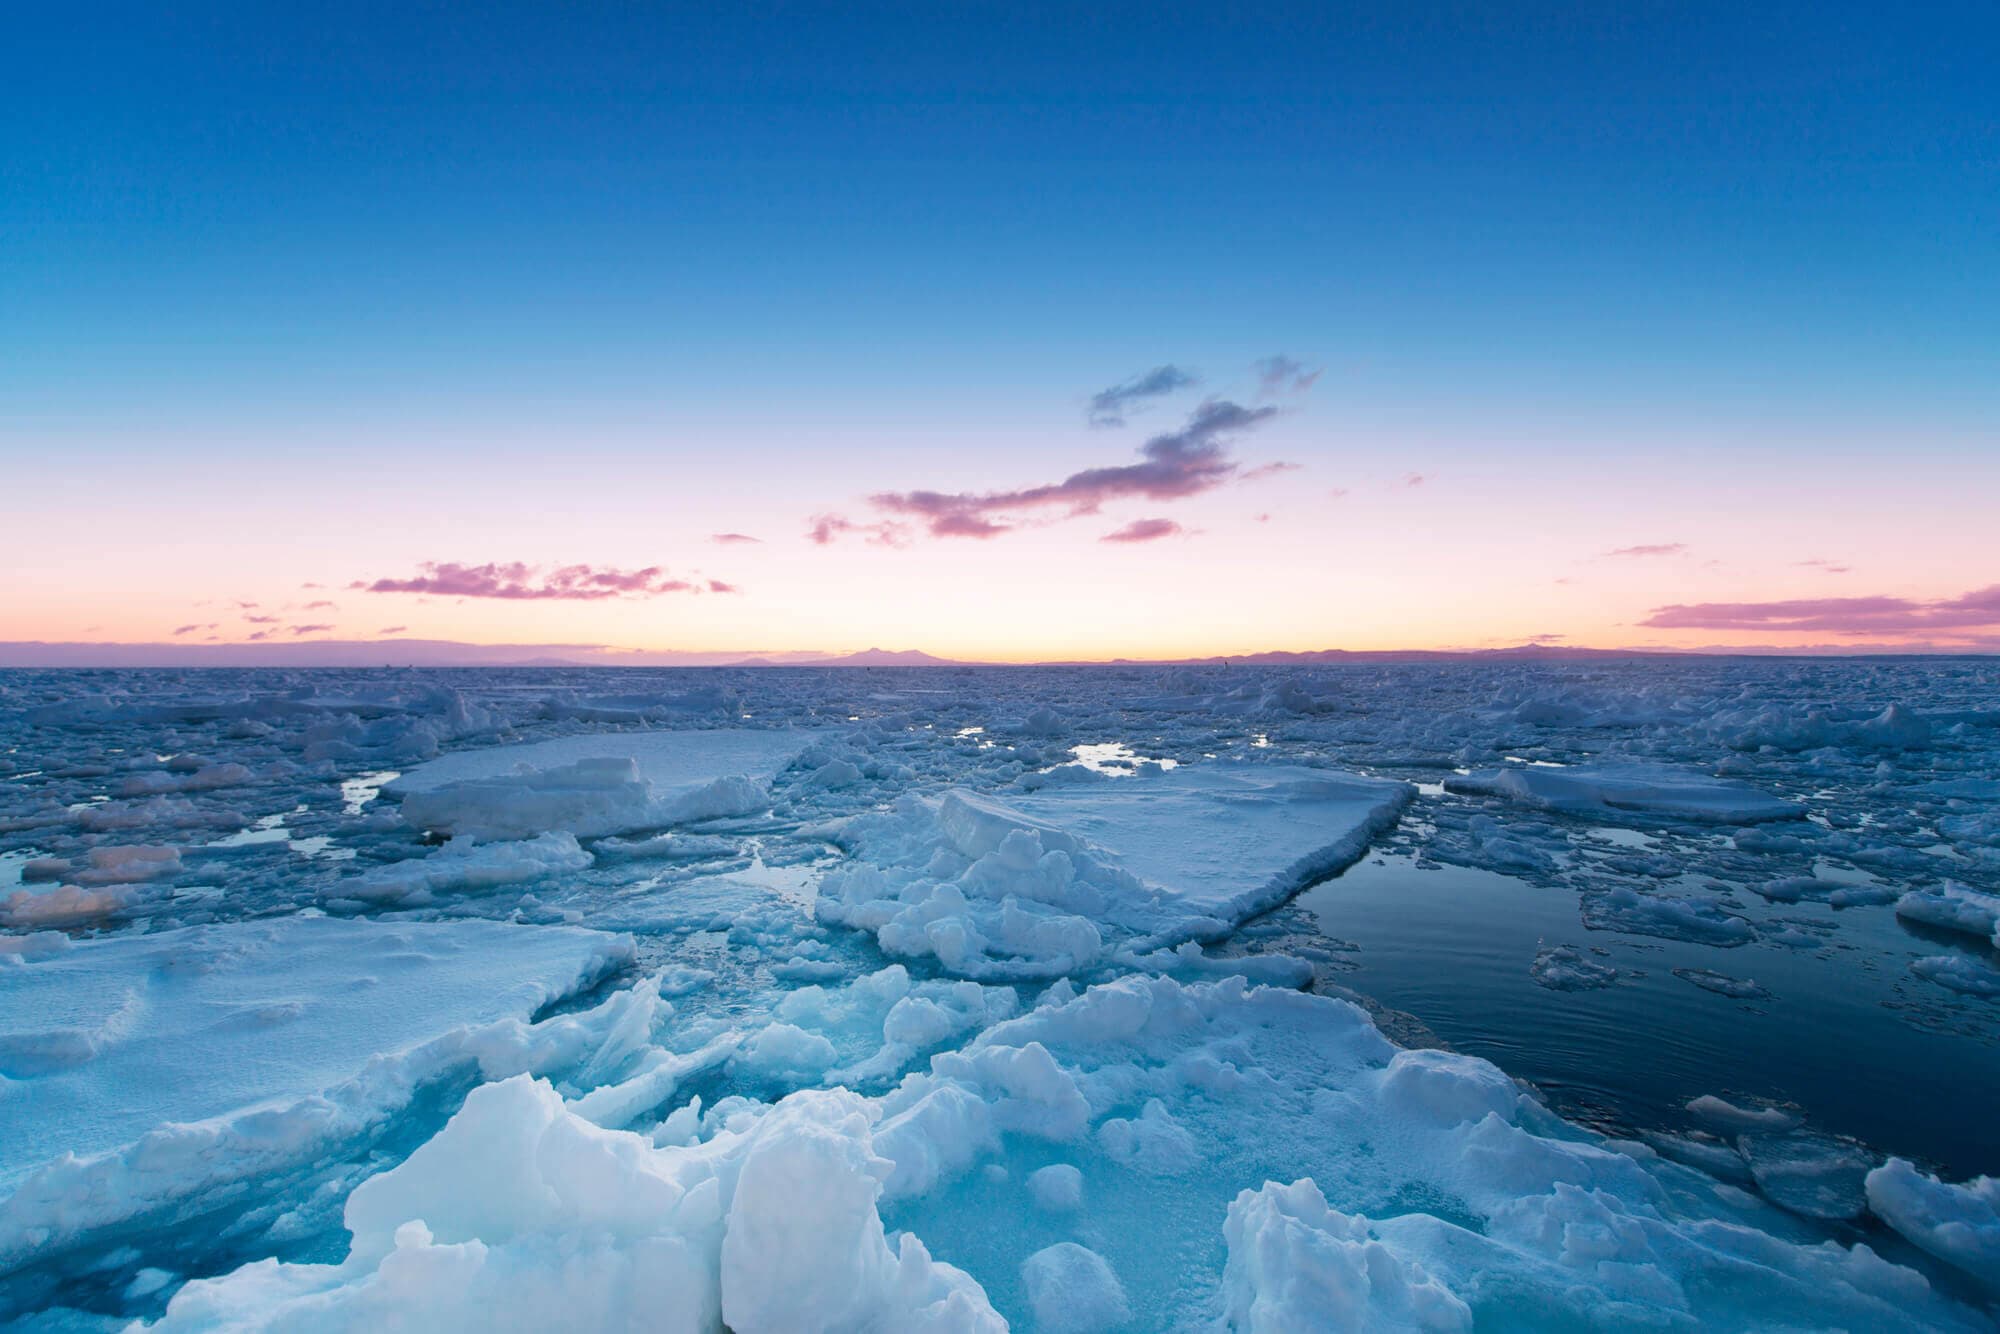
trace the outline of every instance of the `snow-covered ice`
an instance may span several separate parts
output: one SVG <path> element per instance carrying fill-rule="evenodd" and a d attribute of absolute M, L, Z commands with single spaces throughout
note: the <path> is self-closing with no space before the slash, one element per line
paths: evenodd
<path fill-rule="evenodd" d="M 386 1120 L 413 1096 L 416 1086 L 469 1060 L 486 1033 L 586 987 L 632 956 L 629 938 L 569 928 L 537 929 L 481 922 L 403 923 L 288 917 L 75 942 L 7 969 L 0 987 L 0 1191 L 0 1266 L 89 1230 L 106 1228 L 256 1173 L 284 1169 Z"/>
<path fill-rule="evenodd" d="M 1992 1329 L 2000 1287 L 1995 1161 L 1973 1119 L 1934 1090 L 1989 1077 L 2000 1030 L 1993 934 L 2000 919 L 2000 675 L 1982 664 L 1690 662 L 1222 668 L 0 674 L 0 1318 L 75 1328 L 950 1330 Z M 1382 863 L 1416 881 L 1487 887 L 1422 910 L 1479 931 L 1511 914 L 1524 925 L 1469 950 L 1415 915 L 1397 920 L 1428 960 L 1427 995 L 1502 1064 L 1444 1048 L 1425 1005 L 1348 990 L 1359 946 L 1340 938 L 1341 890 Z M 1881 996 L 1874 1024 L 1828 1027 L 1825 1056 L 1857 1084 L 1925 1076 L 1930 1096 L 1873 1101 L 1891 1126 L 1966 1126 L 1963 1136 L 1861 1138 L 1836 1107 L 1758 1079 L 1758 1024 L 1813 1014 L 1828 976 Z M 1611 1034 L 1635 1065 L 1719 1046 L 1714 1076 L 1649 1101 L 1608 1067 L 1581 1123 L 1572 1090 L 1511 1078 L 1552 1013 Z M 1524 994 L 1525 1023 L 1478 991 L 1497 977 Z"/>
<path fill-rule="evenodd" d="M 418 828 L 477 838 L 520 839 L 555 830 L 588 837 L 752 813 L 768 808 L 767 780 L 808 747 L 814 736 L 782 730 L 755 731 L 718 729 L 580 737 L 459 752 L 430 761 L 387 783 L 383 791 L 402 798 L 403 818 Z"/>
<path fill-rule="evenodd" d="M 1050 977 L 1088 969 L 1115 954 L 1219 936 L 1245 917 L 1279 903 L 1310 880 L 1348 865 L 1394 820 L 1413 794 L 1406 784 L 1285 766 L 1191 765 L 992 798 L 955 788 L 937 798 L 905 797 L 892 811 L 853 817 L 830 834 L 859 853 L 855 867 L 827 876 L 818 899 L 821 919 L 873 931 L 890 954 L 935 957 L 943 967 L 968 976 Z"/>

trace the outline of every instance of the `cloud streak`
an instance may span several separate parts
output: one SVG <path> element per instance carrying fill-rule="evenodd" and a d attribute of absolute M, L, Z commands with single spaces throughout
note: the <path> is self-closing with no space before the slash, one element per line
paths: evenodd
<path fill-rule="evenodd" d="M 1893 596 L 1842 597 L 1738 603 L 1677 604 L 1656 608 L 1641 625 L 1651 628 L 1758 631 L 1784 633 L 1826 633 L 1857 637 L 1886 637 L 2000 627 L 2000 583 L 1950 599 L 1923 601 Z"/>
<path fill-rule="evenodd" d="M 1670 556 L 1684 554 L 1688 551 L 1687 545 L 1679 542 L 1666 543 L 1642 544 L 1609 550 L 1603 554 L 1609 558 L 1644 558 Z"/>
<path fill-rule="evenodd" d="M 419 575 L 408 578 L 353 582 L 349 587 L 372 593 L 396 593 L 528 601 L 550 600 L 593 601 L 617 598 L 647 598 L 672 593 L 702 591 L 702 584 L 669 576 L 662 566 L 629 571 L 578 564 L 546 570 L 519 562 L 472 565 L 448 562 L 425 562 Z"/>
<path fill-rule="evenodd" d="M 841 515 L 828 513 L 814 516 L 810 522 L 806 535 L 808 541 L 820 546 L 831 545 L 844 535 L 861 535 L 872 544 L 893 547 L 902 547 L 908 545 L 909 533 L 907 525 L 891 521 L 872 523 L 859 523 Z"/>
<path fill-rule="evenodd" d="M 1137 520 L 1101 537 L 1099 541 L 1109 543 L 1144 543 L 1182 534 L 1187 531 L 1177 522 L 1164 518 L 1149 518 Z"/>
<path fill-rule="evenodd" d="M 1237 476 L 1240 468 L 1228 455 L 1229 441 L 1278 414 L 1276 407 L 1245 407 L 1226 400 L 1210 400 L 1200 405 L 1180 430 L 1153 436 L 1140 448 L 1141 462 L 1085 469 L 1060 481 L 1011 490 L 972 493 L 923 490 L 877 493 L 870 500 L 878 509 L 922 523 L 932 536 L 984 539 L 1003 535 L 1020 526 L 1020 515 L 1036 511 L 1063 510 L 1072 518 L 1097 513 L 1105 503 L 1119 499 L 1178 500 L 1213 490 Z M 813 541 L 831 541 L 831 534 L 822 538 L 816 526 Z"/>
<path fill-rule="evenodd" d="M 1127 409 L 1148 399 L 1164 396 L 1197 383 L 1198 379 L 1194 374 L 1174 365 L 1168 364 L 1151 369 L 1092 395 L 1088 407 L 1088 421 L 1092 426 L 1105 428 L 1125 426 Z"/>

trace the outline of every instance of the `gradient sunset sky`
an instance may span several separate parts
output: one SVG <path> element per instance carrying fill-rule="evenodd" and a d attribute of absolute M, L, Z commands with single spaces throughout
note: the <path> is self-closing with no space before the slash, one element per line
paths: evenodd
<path fill-rule="evenodd" d="M 905 647 L 986 660 L 1559 643 L 1602 646 L 2000 646 L 2000 18 L 1984 4 L 1644 5 L 83 5 L 17 11 L 0 65 L 0 641 L 211 643 L 415 638 L 725 651 Z"/>

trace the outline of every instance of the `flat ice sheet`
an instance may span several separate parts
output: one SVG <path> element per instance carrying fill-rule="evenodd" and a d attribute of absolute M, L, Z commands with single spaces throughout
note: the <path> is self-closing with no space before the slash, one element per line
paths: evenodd
<path fill-rule="evenodd" d="M 1568 814 L 1611 819 L 1626 817 L 1723 824 L 1743 824 L 1802 818 L 1806 811 L 1796 804 L 1743 783 L 1691 771 L 1650 764 L 1609 764 L 1583 766 L 1506 768 L 1447 778 L 1444 787 L 1452 793 L 1493 796 L 1524 806 Z"/>
<path fill-rule="evenodd" d="M 120 1148 L 164 1124 L 199 1122 L 255 1106 L 277 1107 L 320 1094 L 358 1075 L 373 1057 L 408 1049 L 455 1029 L 521 1017 L 596 980 L 631 951 L 627 938 L 583 929 L 522 926 L 475 920 L 423 924 L 294 917 L 86 941 L 0 970 L 0 1190 L 8 1190 L 35 1167 L 67 1152 L 86 1157 Z"/>
<path fill-rule="evenodd" d="M 549 770 L 591 759 L 633 759 L 641 777 L 652 784 L 656 795 L 669 795 L 676 789 L 691 788 L 721 777 L 740 776 L 767 781 L 824 733 L 826 729 L 717 729 L 608 733 L 457 751 L 419 765 L 387 784 L 383 791 L 396 796 L 431 791 L 448 784 L 480 779 L 506 778 L 524 769 Z"/>
<path fill-rule="evenodd" d="M 1297 766 L 1215 763 L 1076 781 L 1032 793 L 982 794 L 955 788 L 936 799 L 906 797 L 891 810 L 851 818 L 833 832 L 858 858 L 822 879 L 815 910 L 822 921 L 869 930 L 891 955 L 935 957 L 947 970 L 967 977 L 1051 977 L 1092 969 L 1121 947 L 1148 949 L 1216 936 L 1244 918 L 1279 904 L 1313 878 L 1343 869 L 1392 823 L 1415 791 L 1407 784 Z"/>
<path fill-rule="evenodd" d="M 1193 764 L 1084 786 L 1054 788 L 1001 798 L 1007 807 L 1078 836 L 1107 853 L 1149 887 L 1173 898 L 1186 908 L 1233 921 L 1279 902 L 1311 879 L 1340 869 L 1360 856 L 1371 839 L 1388 827 L 1413 794 L 1408 784 L 1301 766 Z"/>

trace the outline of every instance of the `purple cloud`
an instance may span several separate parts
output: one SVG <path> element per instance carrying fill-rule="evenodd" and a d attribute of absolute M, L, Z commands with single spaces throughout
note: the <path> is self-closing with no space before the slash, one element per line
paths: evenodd
<path fill-rule="evenodd" d="M 1182 534 L 1187 531 L 1177 522 L 1163 517 L 1137 520 L 1101 537 L 1099 541 L 1114 543 L 1142 543 Z"/>
<path fill-rule="evenodd" d="M 1799 566 L 1809 568 L 1816 568 L 1830 575 L 1838 575 L 1850 573 L 1853 567 L 1820 558 L 1813 558 L 1797 562 Z"/>
<path fill-rule="evenodd" d="M 872 544 L 893 547 L 907 546 L 909 535 L 908 526 L 891 520 L 870 524 L 858 523 L 838 514 L 820 514 L 812 519 L 806 535 L 808 540 L 818 545 L 829 545 L 848 533 L 862 535 Z"/>
<path fill-rule="evenodd" d="M 1603 554 L 1610 558 L 1641 558 L 1667 556 L 1685 554 L 1688 549 L 1685 543 L 1675 542 L 1671 543 L 1643 544 L 1609 550 Z"/>
<path fill-rule="evenodd" d="M 1302 393 L 1311 388 L 1323 372 L 1318 368 L 1308 370 L 1301 362 L 1281 354 L 1261 359 L 1253 367 L 1259 377 L 1259 393 L 1266 398 L 1283 393 Z"/>
<path fill-rule="evenodd" d="M 747 544 L 761 544 L 761 540 L 753 536 L 735 532 L 712 533 L 710 540 L 714 543 L 724 545 Z"/>
<path fill-rule="evenodd" d="M 306 635 L 331 631 L 334 627 L 329 624 L 307 624 L 305 625 L 295 625 L 288 627 L 289 633 L 296 637 Z"/>
<path fill-rule="evenodd" d="M 207 623 L 205 624 L 194 624 L 184 625 L 175 629 L 172 633 L 175 637 L 184 636 L 198 631 L 218 629 L 217 623 Z"/>
<path fill-rule="evenodd" d="M 409 627 L 402 625 L 397 626 L 385 627 L 378 631 L 378 635 L 390 635 L 406 632 Z"/>
<path fill-rule="evenodd" d="M 1402 485 L 1408 488 L 1415 488 L 1423 486 L 1428 479 L 1426 474 L 1412 472 L 1406 474 L 1402 480 Z"/>
<path fill-rule="evenodd" d="M 927 490 L 876 493 L 870 500 L 880 509 L 921 520 L 933 537 L 991 538 L 1013 530 L 1018 524 L 1005 521 L 1010 516 L 1037 509 L 1062 508 L 1070 518 L 1097 513 L 1105 502 L 1130 498 L 1164 501 L 1185 498 L 1217 488 L 1238 474 L 1238 465 L 1227 457 L 1227 440 L 1277 415 L 1276 407 L 1247 408 L 1225 400 L 1211 400 L 1199 406 L 1181 430 L 1154 436 L 1141 447 L 1142 462 L 1082 470 L 1060 481 L 1015 490 L 977 493 L 945 493 Z"/>
<path fill-rule="evenodd" d="M 506 600 L 598 600 L 623 597 L 650 597 L 669 593 L 699 591 L 699 585 L 684 580 L 669 578 L 661 566 L 629 571 L 578 564 L 558 567 L 543 574 L 538 568 L 520 562 L 477 565 L 425 562 L 420 575 L 405 579 L 378 579 L 372 582 L 357 581 L 349 587 L 373 593 L 412 593 L 469 598 L 488 598 Z"/>
<path fill-rule="evenodd" d="M 712 593 L 725 594 L 735 594 L 741 591 L 739 587 L 721 580 L 709 579 L 707 583 L 708 591 Z"/>
<path fill-rule="evenodd" d="M 317 600 L 307 603 L 305 609 L 309 610 L 318 609 L 337 609 L 337 604 L 328 600 Z"/>
<path fill-rule="evenodd" d="M 2000 583 L 1952 599 L 1921 601 L 1893 596 L 1844 597 L 1743 603 L 1676 604 L 1655 609 L 1640 625 L 1656 628 L 1830 633 L 1860 637 L 1971 629 L 2000 626 Z"/>
<path fill-rule="evenodd" d="M 269 615 L 246 615 L 242 618 L 246 623 L 259 624 L 273 624 L 278 622 L 280 618 Z"/>
<path fill-rule="evenodd" d="M 1088 408 L 1088 424 L 1097 427 L 1120 427 L 1126 424 L 1124 413 L 1129 406 L 1147 399 L 1163 396 L 1198 383 L 1198 377 L 1183 369 L 1169 364 L 1154 368 L 1092 395 Z"/>

